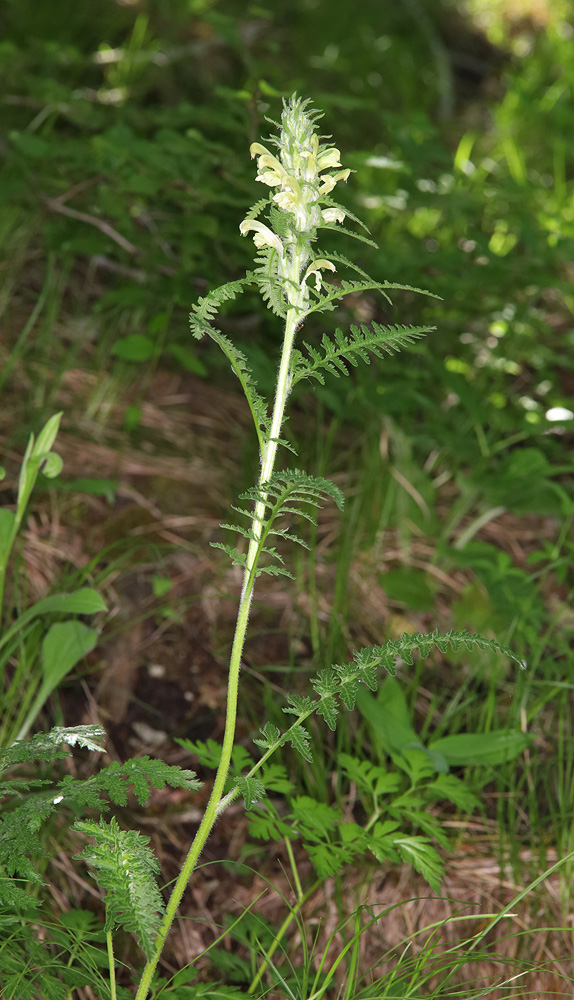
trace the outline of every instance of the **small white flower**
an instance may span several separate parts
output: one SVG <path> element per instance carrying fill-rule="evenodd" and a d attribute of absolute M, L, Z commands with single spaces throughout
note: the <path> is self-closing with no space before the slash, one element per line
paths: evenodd
<path fill-rule="evenodd" d="M 340 159 L 340 151 L 333 147 L 332 147 L 320 153 L 317 159 L 317 172 L 333 167 L 338 167 L 342 166 Z"/>
<path fill-rule="evenodd" d="M 328 223 L 336 222 L 341 223 L 345 220 L 345 214 L 342 210 L 334 208 L 330 208 L 328 209 L 322 210 L 322 216 L 324 221 Z"/>
<path fill-rule="evenodd" d="M 317 291 L 320 291 L 322 286 L 322 281 L 321 270 L 337 271 L 335 266 L 330 260 L 319 258 L 308 267 L 303 278 L 303 282 L 305 285 L 307 278 L 313 275 L 315 280 L 315 287 Z"/>
<path fill-rule="evenodd" d="M 286 172 L 283 166 L 278 159 L 268 152 L 266 148 L 259 143 L 253 143 L 250 148 L 251 157 L 258 156 L 258 173 L 255 179 L 272 187 L 283 185 Z"/>
<path fill-rule="evenodd" d="M 281 257 L 283 253 L 283 246 L 279 237 L 263 224 L 254 220 L 244 220 L 239 227 L 242 235 L 246 235 L 250 231 L 254 231 L 253 240 L 256 247 L 260 249 L 266 246 L 270 246 L 278 252 Z"/>

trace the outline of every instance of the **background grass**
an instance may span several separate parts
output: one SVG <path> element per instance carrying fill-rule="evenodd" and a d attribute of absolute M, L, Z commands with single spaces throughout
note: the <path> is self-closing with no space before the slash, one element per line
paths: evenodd
<path fill-rule="evenodd" d="M 405 293 L 390 307 L 368 296 L 345 301 L 332 323 L 380 321 L 434 325 L 438 330 L 411 350 L 295 396 L 289 430 L 303 468 L 335 478 L 349 499 L 343 516 L 326 510 L 312 541 L 312 558 L 293 553 L 297 579 L 292 593 L 272 584 L 258 595 L 247 651 L 241 737 L 247 744 L 264 712 L 277 722 L 279 690 L 304 688 L 311 672 L 347 657 L 351 649 L 408 631 L 463 627 L 495 636 L 528 662 L 523 673 L 484 653 L 417 665 L 400 673 L 410 721 L 422 743 L 449 734 L 507 729 L 531 733 L 534 743 L 518 760 L 498 767 L 474 765 L 456 771 L 482 803 L 473 821 L 452 807 L 436 807 L 459 863 L 473 846 L 487 865 L 504 859 L 518 885 L 573 848 L 574 774 L 572 743 L 572 428 L 574 177 L 572 10 L 570 3 L 435 2 L 328 4 L 320 0 L 251 5 L 209 0 L 60 6 L 58 16 L 27 2 L 7 4 L 0 52 L 2 108 L 0 379 L 4 402 L 0 425 L 8 469 L 49 414 L 63 408 L 64 481 L 44 485 L 27 524 L 13 609 L 48 591 L 90 583 L 104 589 L 112 610 L 98 650 L 52 700 L 45 721 L 72 722 L 102 712 L 119 756 L 156 747 L 173 760 L 183 759 L 168 737 L 218 737 L 237 579 L 207 546 L 240 488 L 250 486 L 258 459 L 242 402 L 220 356 L 189 338 L 186 315 L 193 300 L 212 285 L 240 276 L 252 259 L 237 225 L 258 194 L 247 149 L 279 114 L 281 94 L 309 94 L 354 173 L 343 194 L 350 209 L 365 218 L 380 248 L 336 246 L 376 277 L 427 288 L 443 301 Z M 342 752 L 396 768 L 369 722 L 357 711 L 333 737 L 317 730 L 312 769 L 285 758 L 296 791 L 352 811 L 353 787 L 336 775 Z M 263 391 L 273 390 L 280 329 L 255 298 L 247 298 L 221 322 L 252 362 Z M 550 896 L 539 896 L 526 922 L 559 927 L 569 902 L 567 866 Z M 242 937 L 235 968 L 218 958 L 228 982 L 245 983 L 261 923 Z M 552 960 L 545 995 L 555 990 L 570 939 L 556 931 L 542 940 Z M 350 912 L 348 883 L 341 880 L 328 905 L 343 918 Z M 166 878 L 175 863 L 157 832 Z M 213 918 L 217 921 L 225 891 L 213 891 Z M 270 863 L 276 848 L 260 847 L 257 864 Z M 303 854 L 298 859 L 305 885 L 314 879 Z M 212 847 L 214 861 L 225 849 L 223 835 Z M 308 323 L 306 340 L 320 336 L 321 327 Z M 475 898 L 471 869 L 464 869 L 469 895 Z M 399 882 L 402 898 L 420 890 Z M 379 961 L 362 953 L 363 970 Z"/>

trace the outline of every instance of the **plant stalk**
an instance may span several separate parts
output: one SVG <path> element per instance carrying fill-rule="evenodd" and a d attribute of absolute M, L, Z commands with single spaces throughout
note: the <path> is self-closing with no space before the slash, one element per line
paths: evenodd
<path fill-rule="evenodd" d="M 144 1000 L 148 995 L 152 980 L 168 934 L 178 909 L 182 897 L 220 810 L 234 745 L 241 660 L 252 600 L 257 566 L 261 551 L 261 539 L 265 517 L 265 492 L 256 504 L 252 521 L 253 536 L 249 544 L 229 666 L 226 717 L 221 756 L 210 797 L 201 822 L 171 894 L 156 940 L 153 954 L 144 968 L 135 1000 Z M 296 331 L 304 315 L 306 302 L 305 289 L 300 286 L 300 275 L 306 258 L 295 250 L 288 260 L 286 288 L 290 306 L 286 316 L 284 337 L 270 431 L 261 456 L 261 469 L 258 485 L 262 490 L 273 474 L 287 400 L 290 389 L 290 365 Z"/>

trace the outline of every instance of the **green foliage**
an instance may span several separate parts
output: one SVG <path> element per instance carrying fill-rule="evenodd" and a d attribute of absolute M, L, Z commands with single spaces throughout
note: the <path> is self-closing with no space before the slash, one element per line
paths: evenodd
<path fill-rule="evenodd" d="M 190 327 L 192 334 L 196 339 L 200 339 L 206 334 L 210 336 L 221 332 L 212 326 L 212 322 L 221 305 L 226 302 L 234 300 L 242 291 L 244 287 L 253 282 L 253 277 L 249 272 L 244 279 L 228 282 L 212 290 L 205 296 L 200 298 L 197 303 L 193 305 L 190 315 Z"/>
<path fill-rule="evenodd" d="M 325 500 L 332 498 L 341 510 L 344 504 L 343 494 L 336 484 L 322 477 L 313 477 L 299 470 L 295 469 L 273 475 L 263 483 L 241 494 L 239 499 L 251 501 L 257 511 L 255 518 L 252 511 L 234 506 L 234 510 L 250 519 L 253 523 L 247 528 L 237 525 L 224 524 L 220 526 L 236 533 L 257 544 L 259 553 L 267 555 L 282 564 L 284 557 L 274 548 L 264 544 L 270 536 L 294 542 L 308 549 L 307 543 L 287 528 L 277 528 L 274 523 L 280 518 L 291 515 L 303 518 L 312 524 L 317 524 L 314 509 L 320 508 Z M 232 559 L 232 564 L 247 568 L 247 557 L 236 548 L 220 543 L 211 543 L 213 547 L 221 549 Z M 262 565 L 258 561 L 255 572 L 256 577 L 263 573 L 293 577 L 282 565 L 270 564 Z"/>
<path fill-rule="evenodd" d="M 333 340 L 324 333 L 321 343 L 323 355 L 318 349 L 303 341 L 302 346 L 310 357 L 308 361 L 300 351 L 294 352 L 293 384 L 307 378 L 314 378 L 324 385 L 324 371 L 337 377 L 350 374 L 347 365 L 357 366 L 360 360 L 370 364 L 369 354 L 381 358 L 413 343 L 434 327 L 382 327 L 375 323 L 371 327 L 350 327 L 351 334 L 348 338 L 339 328 L 335 332 Z"/>
<path fill-rule="evenodd" d="M 444 653 L 450 648 L 456 651 L 462 647 L 469 649 L 491 650 L 508 657 L 524 666 L 522 662 L 512 651 L 494 640 L 464 631 L 451 630 L 447 633 L 436 632 L 419 634 L 404 634 L 396 640 L 388 640 L 385 644 L 364 648 L 355 652 L 352 660 L 345 664 L 337 664 L 321 672 L 310 682 L 318 697 L 314 699 L 290 695 L 283 711 L 298 717 L 288 733 L 280 734 L 275 727 L 267 725 L 262 731 L 262 737 L 253 741 L 268 752 L 284 744 L 288 737 L 291 741 L 293 728 L 298 729 L 303 721 L 315 712 L 324 718 L 331 729 L 335 729 L 340 701 L 348 711 L 354 707 L 361 684 L 375 691 L 378 685 L 378 674 L 381 668 L 392 676 L 396 674 L 398 661 L 413 665 L 413 653 L 417 650 L 422 660 L 428 658 L 434 646 Z"/>
<path fill-rule="evenodd" d="M 259 79 L 260 55 L 284 19 L 306 76 L 324 90 L 320 101 L 335 110 L 342 135 L 361 137 L 366 149 L 355 156 L 357 198 L 352 191 L 344 200 L 363 202 L 383 249 L 361 236 L 366 266 L 375 273 L 398 273 L 417 284 L 423 271 L 445 295 L 441 339 L 446 359 L 425 355 L 425 364 L 396 365 L 392 352 L 431 328 L 425 305 L 418 306 L 407 291 L 415 286 L 373 281 L 358 265 L 362 280 L 310 293 L 305 314 L 331 312 L 344 296 L 403 287 L 410 326 L 354 325 L 348 338 L 338 329 L 292 355 L 289 389 L 300 379 L 319 382 L 319 395 L 348 415 L 370 409 L 376 427 L 382 414 L 397 418 L 413 442 L 413 464 L 437 454 L 438 481 L 446 482 L 461 469 L 457 489 L 464 494 L 466 476 L 473 492 L 463 496 L 463 515 L 472 514 L 453 544 L 436 552 L 442 567 L 474 572 L 477 580 L 453 608 L 456 629 L 441 639 L 432 632 L 365 650 L 361 675 L 346 666 L 319 672 L 313 683 L 316 698 L 291 697 L 294 725 L 284 734 L 269 722 L 260 743 L 267 752 L 289 742 L 311 761 L 310 737 L 302 723 L 315 711 L 335 727 L 340 707 L 369 699 L 381 666 L 392 674 L 399 662 L 413 663 L 413 651 L 428 657 L 431 646 L 456 653 L 474 650 L 488 663 L 501 654 L 512 656 L 507 648 L 487 638 L 470 637 L 463 627 L 491 629 L 533 640 L 539 634 L 544 602 L 532 598 L 532 579 L 504 553 L 484 553 L 470 541 L 493 509 L 530 510 L 560 518 L 569 508 L 568 470 L 545 457 L 555 455 L 559 442 L 551 422 L 545 422 L 546 404 L 565 404 L 564 389 L 556 375 L 558 356 L 570 334 L 559 339 L 560 317 L 549 324 L 543 297 L 554 288 L 558 315 L 569 293 L 554 271 L 573 240 L 566 163 L 572 140 L 567 126 L 568 60 L 554 80 L 554 53 L 565 52 L 566 41 L 547 33 L 527 61 L 513 60 L 504 84 L 507 92 L 494 116 L 497 128 L 477 139 L 463 134 L 454 158 L 449 145 L 460 126 L 451 122 L 443 137 L 433 120 L 436 108 L 443 115 L 453 105 L 455 81 L 447 52 L 440 59 L 445 5 L 368 3 L 357 16 L 342 5 L 325 16 L 324 3 L 305 9 L 292 2 L 265 20 L 262 40 L 250 50 L 248 72 L 233 12 L 194 4 L 185 11 L 185 37 L 223 39 L 237 59 L 236 78 L 215 100 L 209 97 L 202 62 L 213 64 L 199 41 L 181 71 L 160 34 L 167 21 L 151 4 L 147 21 L 118 6 L 97 12 L 83 33 L 85 52 L 73 41 L 72 19 L 61 18 L 57 44 L 42 37 L 49 32 L 41 16 L 33 54 L 27 57 L 20 41 L 6 44 L 3 74 L 17 93 L 7 105 L 11 128 L 6 196 L 24 204 L 30 198 L 25 189 L 46 191 L 46 244 L 61 258 L 104 259 L 121 277 L 121 286 L 109 290 L 99 308 L 120 313 L 149 309 L 167 279 L 171 297 L 183 302 L 192 273 L 217 283 L 222 268 L 235 274 L 243 253 L 230 214 L 244 202 L 247 176 L 234 152 L 273 87 Z M 376 823 L 368 833 L 299 798 L 293 814 L 321 872 L 337 871 L 348 860 L 370 850 L 377 859 L 408 860 L 437 885 L 434 855 L 426 850 L 436 832 L 425 812 L 423 789 L 464 809 L 472 807 L 472 796 L 440 768 L 456 762 L 501 764 L 524 747 L 523 735 L 492 730 L 444 737 L 427 746 L 417 737 L 407 714 L 389 711 L 384 732 L 420 798 L 404 796 L 380 764 L 346 760 L 364 796 L 389 796 L 399 819 Z M 210 324 L 217 308 L 254 283 L 273 314 L 286 319 L 290 278 L 282 285 L 276 250 L 262 247 L 247 281 L 231 282 L 205 297 L 191 314 L 198 338 L 207 333 L 221 348 L 244 389 L 254 420 L 262 461 L 272 444 L 267 403 L 256 389 L 246 356 Z M 235 546 L 221 546 L 254 580 L 260 573 L 285 573 L 281 554 L 258 531 L 306 545 L 289 528 L 271 528 L 278 516 L 308 515 L 287 493 L 275 510 L 278 495 L 267 491 L 267 481 L 243 498 L 262 508 L 251 528 L 235 528 L 257 551 L 256 564 Z M 145 762 L 132 783 L 125 764 L 90 782 L 83 800 L 71 781 L 65 788 L 70 799 L 100 808 L 104 792 L 123 803 L 129 783 L 144 802 L 149 781 L 170 780 L 156 772 L 150 779 Z M 346 374 L 359 361 L 388 354 L 388 381 L 359 368 L 350 396 L 336 404 L 333 394 L 321 393 L 325 374 Z M 285 777 L 238 774 L 250 761 L 233 753 L 232 784 L 250 803 Z M 110 353 L 125 360 L 157 359 L 160 347 L 156 333 L 121 336 Z M 262 75 L 280 87 L 297 73 L 278 49 Z M 398 502 L 391 514 L 404 542 L 412 522 Z M 288 231 L 275 204 L 268 213 L 273 229 L 283 239 Z M 193 370 L 194 357 L 166 345 L 168 356 Z M 42 785 L 27 782 L 38 793 L 36 820 L 39 824 L 49 803 L 42 800 Z M 91 60 L 103 37 L 114 59 Z M 393 597 L 412 609 L 408 581 Z M 400 827 L 409 809 L 417 832 L 404 836 Z M 271 199 L 261 199 L 246 216 L 258 220 Z M 44 673 L 55 681 L 63 678 L 56 660 Z M 355 215 L 325 194 L 321 204 Z M 138 278 L 121 272 L 136 258 Z M 325 55 L 317 55 L 313 47 L 318 36 Z M 14 523 L 2 515 L 7 538 Z M 17 4 L 9 13 L 9 25 L 17 21 Z M 535 435 L 536 448 L 519 447 Z M 373 10 L 381 31 L 371 32 Z M 345 232 L 339 222 L 321 228 Z M 275 836 L 286 835 L 276 817 Z M 49 983 L 35 991 L 52 996 Z M 73 203 L 76 216 L 59 210 Z M 551 182 L 536 183 L 548 170 Z M 271 565 L 257 565 L 264 552 Z M 350 265 L 334 252 L 329 259 Z"/>
<path fill-rule="evenodd" d="M 82 588 L 71 594 L 54 594 L 18 611 L 14 622 L 7 621 L 0 639 L 0 690 L 4 697 L 4 715 L 0 731 L 0 747 L 26 735 L 50 695 L 63 679 L 96 645 L 99 633 L 74 619 L 54 623 L 45 629 L 43 638 L 35 620 L 44 615 L 56 613 L 91 614 L 105 610 L 105 603 L 99 594 L 90 588 Z M 49 479 L 57 478 L 62 468 L 62 460 L 52 449 L 57 435 L 62 414 L 58 413 L 47 421 L 36 439 L 31 435 L 20 468 L 15 512 L 4 508 L 0 510 L 0 623 L 7 617 L 3 602 L 8 562 L 32 492 L 41 471 Z M 11 670 L 12 657 L 18 656 L 16 668 Z"/>
<path fill-rule="evenodd" d="M 94 869 L 94 876 L 101 887 L 106 890 L 106 930 L 110 931 L 118 925 L 135 934 L 148 959 L 152 954 L 155 937 L 159 928 L 163 911 L 163 902 L 154 877 L 160 870 L 158 861 L 148 846 L 150 839 L 136 831 L 122 831 L 113 817 L 109 823 L 102 819 L 98 823 L 79 821 L 74 824 L 75 830 L 94 839 L 95 843 L 84 848 L 76 857 Z"/>
<path fill-rule="evenodd" d="M 143 756 L 120 764 L 114 761 L 87 780 L 79 781 L 66 774 L 56 785 L 45 779 L 10 778 L 0 782 L 0 793 L 4 801 L 0 821 L 0 906 L 19 909 L 41 905 L 39 900 L 30 894 L 30 885 L 42 886 L 43 881 L 37 870 L 36 860 L 50 858 L 43 844 L 43 831 L 50 817 L 67 806 L 77 811 L 92 807 L 100 812 L 109 809 L 107 797 L 116 805 L 126 806 L 130 786 L 142 806 L 149 800 L 150 788 L 178 787 L 195 791 L 200 785 L 192 772 Z M 145 951 L 150 945 L 151 924 L 145 924 L 152 894 L 146 894 L 137 879 L 145 879 L 147 847 L 138 862 L 137 844 L 128 837 L 124 845 L 127 868 L 118 884 L 119 901 L 115 901 L 112 875 L 105 875 L 101 884 L 108 890 L 108 903 L 122 925 L 135 930 Z M 95 752 L 103 752 L 100 741 L 105 734 L 101 727 L 81 726 L 67 729 L 54 729 L 0 750 L 0 771 L 39 760 L 52 761 L 71 755 L 68 747 L 79 746 Z M 102 859 L 112 850 L 111 843 L 124 842 L 122 832 L 104 825 Z M 133 893 L 134 906 L 142 892 L 142 908 L 132 928 L 124 913 L 128 893 Z M 79 824 L 77 830 L 88 832 L 86 828 Z"/>

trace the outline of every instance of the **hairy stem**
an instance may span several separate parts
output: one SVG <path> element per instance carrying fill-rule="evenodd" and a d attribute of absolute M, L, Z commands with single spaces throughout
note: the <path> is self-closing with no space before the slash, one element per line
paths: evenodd
<path fill-rule="evenodd" d="M 256 503 L 252 521 L 253 535 L 248 550 L 229 666 L 226 717 L 221 756 L 210 797 L 201 822 L 171 894 L 155 943 L 154 953 L 144 968 L 135 1000 L 143 1000 L 147 997 L 155 970 L 184 892 L 217 817 L 223 811 L 221 807 L 234 744 L 241 659 L 249 617 L 258 562 L 261 551 L 263 526 L 265 518 L 265 492 L 262 499 Z M 284 337 L 270 431 L 261 454 L 261 469 L 258 484 L 262 490 L 273 475 L 286 404 L 290 389 L 290 367 L 295 334 L 305 312 L 306 290 L 300 283 L 300 275 L 307 258 L 295 251 L 288 259 L 285 276 L 290 306 L 286 319 Z"/>
<path fill-rule="evenodd" d="M 106 936 L 110 982 L 110 990 L 111 1000 L 117 1000 L 116 980 L 115 973 L 115 963 L 113 947 L 112 931 L 106 932 Z"/>

